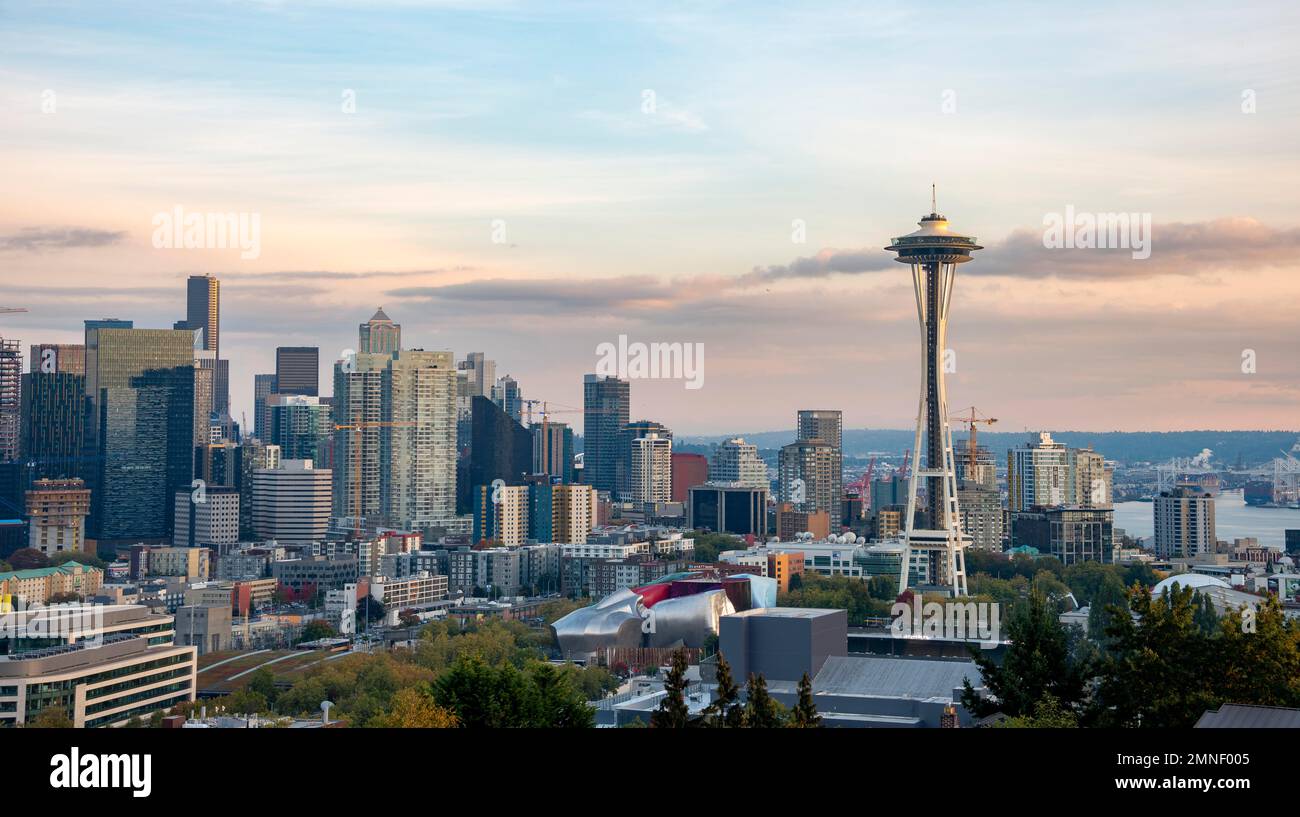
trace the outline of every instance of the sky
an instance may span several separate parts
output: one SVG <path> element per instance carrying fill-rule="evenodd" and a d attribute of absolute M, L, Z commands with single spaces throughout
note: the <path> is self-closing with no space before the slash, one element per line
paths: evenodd
<path fill-rule="evenodd" d="M 253 374 L 272 371 L 276 345 L 320 345 L 323 375 L 378 306 L 402 326 L 405 347 L 482 352 L 580 430 L 583 373 L 595 371 L 602 342 L 703 344 L 702 387 L 671 379 L 633 381 L 632 413 L 690 435 L 792 428 L 798 408 L 842 409 L 847 427 L 902 428 L 915 424 L 920 336 L 909 272 L 882 249 L 930 210 L 930 184 L 952 226 L 985 246 L 959 272 L 950 325 L 949 404 L 1000 418 L 998 430 L 1296 429 L 1300 393 L 1300 197 L 1300 15 L 1287 3 L 1091 3 L 1052 10 L 1038 3 L 421 2 L 417 0 L 0 4 L 0 304 L 30 311 L 0 317 L 0 335 L 29 342 L 79 342 L 83 319 L 113 316 L 164 329 L 184 316 L 185 277 L 208 272 L 222 279 L 222 356 L 231 359 L 233 412 L 252 414 Z M 1044 219 L 1069 212 L 1139 214 L 1151 218 L 1150 258 L 1117 249 L 1044 247 Z M 181 211 L 257 216 L 258 249 L 157 247 L 156 217 Z"/>

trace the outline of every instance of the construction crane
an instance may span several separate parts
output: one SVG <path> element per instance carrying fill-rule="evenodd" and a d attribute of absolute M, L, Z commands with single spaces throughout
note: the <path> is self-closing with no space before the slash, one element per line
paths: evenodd
<path fill-rule="evenodd" d="M 353 449 L 353 498 L 354 502 L 353 531 L 354 537 L 360 540 L 361 530 L 361 503 L 360 436 L 362 431 L 373 428 L 409 427 L 419 425 L 413 421 L 363 421 L 349 424 L 333 424 L 334 431 L 351 430 L 356 432 L 357 436 Z"/>
<path fill-rule="evenodd" d="M 856 488 L 862 503 L 860 515 L 861 518 L 866 518 L 869 514 L 871 502 L 871 483 L 877 456 L 873 455 L 864 474 L 859 480 L 849 484 L 847 488 L 851 490 Z"/>
<path fill-rule="evenodd" d="M 991 418 L 981 415 L 975 407 L 971 406 L 961 411 L 970 413 L 968 415 L 964 414 L 952 416 L 948 419 L 967 425 L 968 431 L 968 467 L 974 469 L 977 461 L 976 457 L 977 447 L 977 425 L 982 424 L 990 426 L 997 422 L 997 418 Z"/>

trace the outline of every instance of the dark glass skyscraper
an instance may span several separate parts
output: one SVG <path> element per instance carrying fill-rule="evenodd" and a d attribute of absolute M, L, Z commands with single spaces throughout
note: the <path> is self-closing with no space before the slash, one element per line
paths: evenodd
<path fill-rule="evenodd" d="M 584 481 L 600 490 L 620 491 L 620 464 L 623 448 L 623 428 L 628 424 L 630 407 L 630 382 L 613 377 L 603 377 L 588 373 L 584 379 Z"/>
<path fill-rule="evenodd" d="M 204 330 L 202 350 L 213 351 L 215 359 L 220 359 L 219 350 L 220 331 L 219 326 L 220 316 L 219 297 L 220 283 L 218 279 L 209 275 L 192 275 L 187 280 L 186 327 L 192 330 Z"/>
<path fill-rule="evenodd" d="M 296 395 L 319 396 L 319 347 L 278 347 L 276 351 L 276 380 L 274 393 L 284 395 Z"/>
<path fill-rule="evenodd" d="M 39 372 L 24 374 L 22 381 L 22 405 L 20 431 L 20 447 L 23 460 L 33 464 L 35 478 L 57 479 L 81 474 L 80 461 L 84 439 L 85 407 L 85 374 L 58 371 Z"/>
<path fill-rule="evenodd" d="M 275 374 L 256 374 L 254 389 L 254 423 L 253 436 L 264 442 L 268 441 L 271 433 L 270 408 L 269 399 L 275 392 Z"/>
<path fill-rule="evenodd" d="M 487 397 L 473 396 L 471 405 L 472 419 L 470 454 L 458 464 L 457 488 L 458 508 L 461 513 L 470 513 L 473 489 L 490 484 L 494 479 L 503 479 L 507 485 L 521 485 L 532 467 L 532 434 Z"/>
<path fill-rule="evenodd" d="M 98 328 L 86 332 L 86 390 L 85 479 L 93 492 L 87 537 L 106 542 L 158 539 L 168 536 L 176 491 L 189 486 L 192 477 L 194 422 L 194 332 L 186 330 Z"/>

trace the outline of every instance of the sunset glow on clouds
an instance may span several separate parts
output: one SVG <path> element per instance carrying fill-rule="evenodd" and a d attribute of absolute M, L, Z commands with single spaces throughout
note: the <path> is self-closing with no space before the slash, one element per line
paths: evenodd
<path fill-rule="evenodd" d="M 842 408 L 849 427 L 907 427 L 914 421 L 918 335 L 910 275 L 881 249 L 929 210 L 929 184 L 938 183 L 939 210 L 986 246 L 960 273 L 949 337 L 958 357 L 949 400 L 1002 418 L 1001 429 L 1295 428 L 1300 391 L 1300 199 L 1300 95 L 1295 16 L 1282 4 L 1195 4 L 1147 11 L 1105 2 L 1054 16 L 1035 4 L 847 4 L 813 12 L 792 4 L 564 4 L 284 2 L 207 3 L 185 11 L 91 2 L 0 5 L 0 303 L 31 310 L 2 320 L 0 333 L 29 342 L 78 341 L 83 318 L 114 316 L 161 328 L 184 316 L 184 276 L 208 271 L 222 278 L 222 355 L 231 359 L 234 411 L 251 412 L 252 374 L 272 370 L 275 345 L 319 345 L 328 365 L 378 305 L 401 324 L 406 346 L 485 352 L 533 398 L 580 406 L 582 373 L 594 370 L 597 344 L 618 339 L 704 343 L 708 381 L 696 392 L 668 380 L 633 384 L 632 415 L 660 420 L 680 434 L 790 428 L 796 408 Z M 1044 215 L 1066 209 L 1152 214 L 1154 251 L 1144 262 L 1110 250 L 1046 250 L 1041 243 Z M 237 250 L 160 250 L 151 244 L 153 214 L 180 206 L 191 212 L 259 212 L 260 256 L 242 261 Z M 1257 352 L 1257 372 L 1241 373 L 1242 350 Z M 355 114 L 339 107 L 347 89 L 355 92 Z M 805 243 L 791 241 L 795 221 L 805 224 Z"/>

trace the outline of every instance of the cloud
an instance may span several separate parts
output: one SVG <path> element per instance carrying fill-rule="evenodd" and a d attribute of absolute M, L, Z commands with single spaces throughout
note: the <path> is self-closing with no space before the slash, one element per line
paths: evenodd
<path fill-rule="evenodd" d="M 1137 260 L 1128 249 L 1052 249 L 1043 247 L 1043 229 L 1018 229 L 1000 242 L 979 253 L 964 270 L 976 275 L 1097 280 L 1147 278 L 1164 275 L 1195 276 L 1227 270 L 1252 269 L 1290 265 L 1300 247 L 1300 229 L 1275 229 L 1250 218 L 1224 218 L 1204 222 L 1156 224 L 1151 227 L 1149 259 Z"/>
<path fill-rule="evenodd" d="M 389 290 L 386 294 L 392 298 L 406 298 L 473 306 L 477 308 L 507 307 L 512 310 L 546 314 L 565 313 L 595 314 L 603 312 L 670 306 L 677 296 L 672 286 L 647 276 L 609 279 L 492 279 L 430 287 L 412 287 Z"/>
<path fill-rule="evenodd" d="M 9 235 L 0 235 L 0 251 L 17 252 L 40 252 L 48 250 L 101 247 L 113 245 L 122 241 L 128 234 L 124 231 L 111 231 L 88 228 L 62 228 L 42 227 L 25 229 Z"/>
<path fill-rule="evenodd" d="M 475 268 L 470 266 L 455 266 L 457 267 L 413 270 L 334 271 L 330 270 L 292 270 L 261 272 L 235 272 L 225 271 L 214 273 L 220 278 L 252 282 L 261 281 L 285 281 L 304 280 L 313 281 L 364 280 L 378 278 L 432 277 L 453 273 L 472 272 Z"/>
<path fill-rule="evenodd" d="M 810 257 L 799 257 L 787 264 L 753 268 L 751 272 L 741 277 L 739 282 L 758 284 L 790 279 L 824 278 L 834 274 L 854 274 L 884 271 L 891 268 L 894 263 L 893 256 L 882 249 L 867 248 L 852 250 L 827 248 Z"/>

